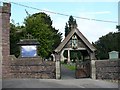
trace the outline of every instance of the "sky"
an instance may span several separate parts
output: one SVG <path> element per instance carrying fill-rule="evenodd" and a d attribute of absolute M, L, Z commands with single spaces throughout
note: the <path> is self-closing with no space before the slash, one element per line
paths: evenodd
<path fill-rule="evenodd" d="M 118 25 L 120 25 L 120 0 L 118 3 Z"/>
<path fill-rule="evenodd" d="M 52 26 L 59 30 L 59 32 L 63 33 L 63 39 L 64 37 L 64 30 L 66 22 L 68 22 L 68 20 L 70 15 L 75 16 L 79 17 L 90 18 L 90 20 L 86 20 L 84 19 L 73 17 L 75 18 L 77 22 L 78 28 L 83 35 L 91 42 L 95 42 L 96 41 L 101 37 L 109 33 L 110 32 L 117 32 L 116 25 L 118 25 L 118 23 L 103 22 L 95 21 L 91 20 L 92 19 L 97 19 L 102 20 L 113 21 L 118 22 L 118 0 L 106 0 L 102 1 L 102 0 L 99 1 L 91 0 L 88 2 L 85 0 L 84 1 L 84 2 L 80 0 L 76 1 L 77 0 L 70 0 L 62 1 L 64 0 L 59 1 L 51 0 L 53 1 L 43 0 L 34 0 L 29 2 L 25 0 L 23 2 L 22 0 L 17 2 L 14 0 L 12 1 L 20 4 L 25 5 L 39 9 L 41 9 L 39 10 L 33 9 L 20 6 L 12 3 L 11 14 L 11 20 L 13 19 L 17 25 L 17 23 L 20 23 L 20 25 L 22 25 L 26 16 L 27 16 L 26 11 L 30 14 L 33 15 L 31 14 L 42 12 L 41 10 L 44 10 L 58 13 L 65 14 L 69 15 L 69 16 L 64 16 L 47 12 L 44 13 L 49 14 L 53 22 L 53 24 Z"/>

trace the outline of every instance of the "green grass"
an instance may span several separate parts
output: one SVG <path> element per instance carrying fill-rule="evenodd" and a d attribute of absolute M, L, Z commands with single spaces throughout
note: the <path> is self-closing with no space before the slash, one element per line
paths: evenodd
<path fill-rule="evenodd" d="M 64 65 L 67 69 L 71 70 L 75 70 L 75 65 L 65 64 L 61 64 Z"/>

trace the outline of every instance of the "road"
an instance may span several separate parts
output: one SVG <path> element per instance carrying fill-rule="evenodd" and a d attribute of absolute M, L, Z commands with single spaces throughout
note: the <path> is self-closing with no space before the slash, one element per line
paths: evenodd
<path fill-rule="evenodd" d="M 93 80 L 88 78 L 86 79 L 62 79 L 58 80 L 54 79 L 16 79 L 2 80 L 2 88 L 118 88 L 118 84 L 117 83 L 113 83 L 105 81 L 97 80 Z"/>

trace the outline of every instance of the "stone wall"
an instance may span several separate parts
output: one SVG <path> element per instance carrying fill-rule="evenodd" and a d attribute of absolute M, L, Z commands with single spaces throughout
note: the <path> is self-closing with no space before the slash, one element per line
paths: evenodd
<path fill-rule="evenodd" d="M 44 79 L 55 79 L 55 62 L 51 61 L 42 61 L 42 59 L 38 57 L 34 58 L 18 58 L 18 59 L 13 56 L 12 55 L 10 60 L 11 60 L 10 70 L 11 68 L 10 74 L 11 72 L 11 78 L 29 78 Z"/>
<path fill-rule="evenodd" d="M 96 60 L 95 64 L 96 68 L 96 79 L 105 79 L 116 80 L 120 79 L 120 60 Z"/>

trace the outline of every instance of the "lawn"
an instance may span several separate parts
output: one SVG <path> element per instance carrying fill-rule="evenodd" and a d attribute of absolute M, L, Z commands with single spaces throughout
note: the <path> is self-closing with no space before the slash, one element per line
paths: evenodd
<path fill-rule="evenodd" d="M 75 70 L 75 65 L 73 64 L 61 64 L 63 65 L 70 70 Z"/>

